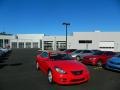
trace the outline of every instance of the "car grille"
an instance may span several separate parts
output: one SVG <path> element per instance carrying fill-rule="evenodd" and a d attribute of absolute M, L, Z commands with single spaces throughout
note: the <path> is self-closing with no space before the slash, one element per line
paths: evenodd
<path fill-rule="evenodd" d="M 77 82 L 85 80 L 85 78 L 80 78 L 82 79 L 74 79 L 70 81 L 72 82 Z"/>
<path fill-rule="evenodd" d="M 75 75 L 81 75 L 83 72 L 83 70 L 79 70 L 81 71 L 72 71 L 72 74 Z"/>

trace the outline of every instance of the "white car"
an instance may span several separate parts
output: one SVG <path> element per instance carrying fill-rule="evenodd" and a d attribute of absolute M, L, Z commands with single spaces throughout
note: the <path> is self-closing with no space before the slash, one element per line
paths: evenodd
<path fill-rule="evenodd" d="M 8 53 L 9 50 L 6 48 L 0 48 L 0 50 L 4 52 L 4 53 Z"/>

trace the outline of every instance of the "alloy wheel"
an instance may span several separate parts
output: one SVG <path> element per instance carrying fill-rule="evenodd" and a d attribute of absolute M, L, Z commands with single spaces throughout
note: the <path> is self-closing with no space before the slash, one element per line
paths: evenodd
<path fill-rule="evenodd" d="M 102 65 L 102 61 L 98 61 L 97 64 L 98 67 L 101 67 Z"/>
<path fill-rule="evenodd" d="M 51 70 L 49 70 L 48 73 L 48 82 L 51 83 L 53 82 L 53 78 Z"/>
<path fill-rule="evenodd" d="M 38 62 L 36 62 L 36 66 L 37 70 L 39 70 L 39 66 Z"/>

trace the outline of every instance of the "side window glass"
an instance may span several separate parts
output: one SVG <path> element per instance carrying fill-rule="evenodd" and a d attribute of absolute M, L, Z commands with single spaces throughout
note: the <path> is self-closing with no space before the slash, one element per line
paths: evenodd
<path fill-rule="evenodd" d="M 48 57 L 48 53 L 47 52 L 43 52 L 41 55 L 42 57 L 47 58 Z"/>
<path fill-rule="evenodd" d="M 82 53 L 91 53 L 91 51 L 87 50 L 86 50 Z"/>

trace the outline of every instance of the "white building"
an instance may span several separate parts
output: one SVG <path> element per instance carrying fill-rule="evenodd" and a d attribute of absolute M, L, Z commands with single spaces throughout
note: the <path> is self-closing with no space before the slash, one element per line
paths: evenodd
<path fill-rule="evenodd" d="M 42 48 L 42 39 L 44 35 L 45 34 L 18 34 L 13 37 L 15 38 L 10 40 L 10 44 L 11 48 Z"/>
<path fill-rule="evenodd" d="M 73 49 L 71 48 L 76 49 L 96 49 L 108 51 L 120 51 L 120 32 L 73 32 L 73 35 L 72 36 L 68 36 L 68 41 L 67 48 L 69 49 Z M 65 47 L 65 40 L 65 36 L 44 36 L 43 39 L 43 46 L 46 47 L 48 46 L 50 49 L 50 46 L 52 50 L 53 49 L 61 48 Z M 62 42 L 60 41 L 64 42 L 64 43 L 60 44 L 59 42 Z M 46 46 L 46 43 L 50 43 L 48 44 Z M 46 49 L 45 47 L 44 49 Z M 61 47 L 62 46 L 64 47 Z"/>
<path fill-rule="evenodd" d="M 100 32 L 73 32 L 73 35 L 69 36 L 68 37 L 67 48 L 70 49 L 98 49 L 102 50 L 119 51 L 120 53 L 120 32 L 102 32 L 98 31 Z M 6 44 L 10 44 L 10 47 L 13 48 L 39 48 L 43 50 L 49 50 L 47 49 L 51 50 L 64 49 L 66 48 L 66 36 L 46 36 L 43 34 L 18 34 L 14 36 L 10 36 L 0 35 L 0 47 L 5 47 Z M 7 40 L 9 41 L 6 41 Z M 6 43 L 7 42 L 9 43 Z"/>
<path fill-rule="evenodd" d="M 11 40 L 14 38 L 12 35 L 1 35 L 0 33 L 0 47 L 3 47 L 4 48 L 10 45 Z"/>

